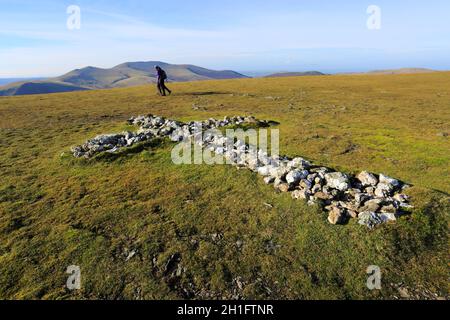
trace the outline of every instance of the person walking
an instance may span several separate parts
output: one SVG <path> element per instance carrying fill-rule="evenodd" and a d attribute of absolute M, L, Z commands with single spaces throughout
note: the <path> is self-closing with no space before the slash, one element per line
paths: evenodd
<path fill-rule="evenodd" d="M 155 68 L 157 72 L 157 85 L 159 93 L 163 96 L 166 96 L 166 90 L 169 94 L 169 96 L 172 92 L 165 84 L 166 79 L 167 81 L 167 75 L 165 71 L 160 67 L 159 66 L 155 66 Z"/>

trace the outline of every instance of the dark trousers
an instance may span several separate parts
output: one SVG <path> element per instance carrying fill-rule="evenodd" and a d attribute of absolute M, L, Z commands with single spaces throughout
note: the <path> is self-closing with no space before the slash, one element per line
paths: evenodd
<path fill-rule="evenodd" d="M 158 89 L 161 95 L 165 96 L 166 95 L 166 91 L 169 92 L 170 95 L 171 91 L 165 84 L 165 79 L 159 79 L 158 82 Z"/>

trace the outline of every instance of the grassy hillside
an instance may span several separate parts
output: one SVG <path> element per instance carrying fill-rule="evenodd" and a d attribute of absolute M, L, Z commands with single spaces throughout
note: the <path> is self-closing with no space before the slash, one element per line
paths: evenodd
<path fill-rule="evenodd" d="M 49 95 L 0 98 L 0 163 L 2 175 L 0 188 L 0 298 L 65 299 L 144 299 L 207 298 L 344 299 L 429 298 L 448 297 L 448 240 L 450 171 L 450 73 L 413 75 L 309 77 L 231 80 L 170 84 L 176 94 L 166 98 L 158 97 L 153 86 Z M 113 159 L 104 157 L 86 161 L 73 160 L 68 154 L 69 148 L 97 135 L 129 129 L 124 123 L 130 116 L 151 113 L 182 120 L 199 120 L 228 115 L 249 115 L 280 122 L 282 154 L 303 156 L 315 162 L 348 172 L 366 170 L 385 173 L 415 185 L 408 191 L 416 208 L 411 215 L 371 231 L 353 222 L 341 227 L 326 223 L 327 215 L 319 209 L 277 193 L 251 172 L 224 166 L 174 166 L 170 159 L 172 144 L 164 141 L 145 146 L 144 150 L 130 150 Z M 81 266 L 82 289 L 73 293 L 65 289 L 66 268 L 71 265 Z M 366 286 L 368 265 L 379 265 L 382 271 L 382 291 L 369 291 Z"/>

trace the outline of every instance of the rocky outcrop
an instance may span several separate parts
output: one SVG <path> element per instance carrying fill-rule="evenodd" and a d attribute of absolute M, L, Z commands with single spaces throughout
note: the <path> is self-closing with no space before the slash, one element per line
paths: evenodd
<path fill-rule="evenodd" d="M 274 188 L 281 192 L 290 192 L 293 198 L 307 201 L 311 205 L 320 204 L 329 212 L 328 221 L 332 224 L 344 224 L 350 219 L 358 219 L 359 223 L 371 228 L 383 223 L 396 220 L 405 208 L 410 208 L 409 199 L 402 191 L 406 186 L 400 181 L 382 174 L 378 175 L 364 171 L 357 175 L 353 176 L 324 167 L 314 165 L 301 157 L 293 158 L 268 155 L 265 151 L 256 149 L 242 141 L 223 136 L 219 133 L 213 134 L 203 134 L 205 130 L 214 129 L 233 125 L 254 124 L 261 126 L 268 126 L 270 122 L 258 120 L 253 117 L 226 117 L 222 120 L 211 119 L 201 122 L 197 121 L 185 123 L 150 115 L 131 118 L 128 123 L 141 127 L 136 133 L 126 132 L 114 135 L 102 135 L 72 149 L 73 155 L 78 158 L 90 158 L 101 152 L 115 152 L 122 148 L 130 147 L 135 144 L 157 138 L 166 137 L 175 142 L 186 141 L 193 141 L 204 148 L 223 156 L 230 165 L 249 169 L 263 177 L 266 184 L 273 184 Z"/>

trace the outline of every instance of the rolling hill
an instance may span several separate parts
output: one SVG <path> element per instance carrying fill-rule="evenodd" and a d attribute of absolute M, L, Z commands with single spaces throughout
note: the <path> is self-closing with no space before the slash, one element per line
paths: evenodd
<path fill-rule="evenodd" d="M 156 61 L 150 61 L 148 62 L 130 62 L 124 63 L 109 69 L 96 68 L 91 66 L 81 69 L 77 69 L 59 77 L 36 81 L 16 82 L 0 88 L 0 96 L 39 94 L 78 91 L 86 90 L 128 87 L 148 84 L 156 82 L 154 66 L 159 65 L 167 72 L 170 81 L 178 82 L 247 78 L 247 76 L 241 74 L 230 70 L 220 71 L 211 70 L 193 65 L 177 65 Z"/>
<path fill-rule="evenodd" d="M 337 74 L 339 75 L 391 75 L 412 74 L 434 73 L 439 72 L 435 70 L 423 68 L 401 68 L 399 69 L 394 69 L 378 70 L 374 70 L 366 72 L 358 72 L 342 73 Z"/>
<path fill-rule="evenodd" d="M 318 71 L 308 71 L 306 72 L 286 72 L 276 73 L 265 76 L 265 78 L 284 77 L 289 77 L 308 76 L 320 76 L 327 75 L 323 73 Z"/>
<path fill-rule="evenodd" d="M 395 74 L 415 74 L 426 73 L 430 73 L 439 72 L 431 69 L 421 68 L 401 68 L 401 69 L 381 70 L 376 70 L 368 72 L 367 74 L 378 74 L 382 75 Z"/>

